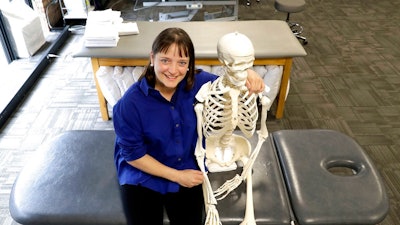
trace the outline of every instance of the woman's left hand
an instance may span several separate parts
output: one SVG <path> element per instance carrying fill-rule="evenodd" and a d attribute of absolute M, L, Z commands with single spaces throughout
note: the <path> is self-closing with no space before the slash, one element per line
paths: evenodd
<path fill-rule="evenodd" d="M 247 70 L 248 74 L 246 82 L 246 87 L 248 88 L 249 92 L 249 94 L 255 93 L 257 94 L 264 91 L 265 87 L 264 81 L 263 80 L 260 75 L 253 70 L 249 69 Z"/>

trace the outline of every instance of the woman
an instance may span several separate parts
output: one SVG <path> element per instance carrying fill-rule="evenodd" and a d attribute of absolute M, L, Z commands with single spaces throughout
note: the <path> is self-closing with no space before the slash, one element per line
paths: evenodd
<path fill-rule="evenodd" d="M 204 83 L 215 80 L 217 76 L 195 68 L 195 56 L 193 44 L 188 34 L 180 28 L 168 28 L 160 33 L 154 40 L 150 54 L 150 62 L 139 81 L 132 85 L 114 107 L 113 112 L 113 118 L 116 135 L 115 153 L 114 157 L 121 189 L 121 193 L 124 209 L 128 224 L 141 225 L 162 225 L 164 208 L 168 216 L 171 225 L 202 225 L 204 206 L 202 188 L 203 176 L 198 167 L 194 154 L 197 137 L 196 126 L 196 116 L 194 111 L 195 97 L 197 92 Z M 252 92 L 260 92 L 265 88 L 262 79 L 253 71 L 249 69 L 246 87 Z"/>

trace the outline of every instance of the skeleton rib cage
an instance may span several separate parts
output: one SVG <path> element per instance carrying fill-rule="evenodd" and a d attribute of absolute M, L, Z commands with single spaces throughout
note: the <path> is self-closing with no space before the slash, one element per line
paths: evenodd
<path fill-rule="evenodd" d="M 236 127 L 237 126 L 243 133 L 247 137 L 251 137 L 255 130 L 258 117 L 258 112 L 256 95 L 248 95 L 248 90 L 241 90 L 237 100 L 239 104 L 232 104 L 232 98 L 229 91 L 232 89 L 222 84 L 224 80 L 220 78 L 210 85 L 209 96 L 204 100 L 203 119 L 203 133 L 206 138 L 211 136 L 220 137 L 231 134 Z M 238 107 L 231 107 L 236 106 Z"/>

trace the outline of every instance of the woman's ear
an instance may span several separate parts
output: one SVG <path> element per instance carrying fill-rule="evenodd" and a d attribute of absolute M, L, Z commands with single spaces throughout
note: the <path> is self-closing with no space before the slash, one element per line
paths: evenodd
<path fill-rule="evenodd" d="M 154 53 L 152 52 L 150 52 L 150 64 L 153 65 L 154 65 Z"/>

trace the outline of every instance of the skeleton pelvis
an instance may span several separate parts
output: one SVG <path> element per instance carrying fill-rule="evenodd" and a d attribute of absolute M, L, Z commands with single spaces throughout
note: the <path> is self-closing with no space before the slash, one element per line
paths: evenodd
<path fill-rule="evenodd" d="M 206 139 L 206 166 L 210 172 L 219 172 L 235 170 L 237 167 L 246 163 L 249 157 L 251 150 L 251 146 L 248 140 L 243 137 L 238 135 L 232 134 L 229 144 L 224 147 L 221 146 L 219 137 L 211 136 Z"/>

